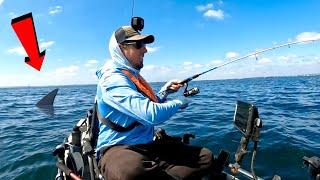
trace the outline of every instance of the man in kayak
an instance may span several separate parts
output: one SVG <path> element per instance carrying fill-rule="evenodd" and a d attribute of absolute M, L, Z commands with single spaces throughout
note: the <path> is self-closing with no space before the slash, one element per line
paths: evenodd
<path fill-rule="evenodd" d="M 205 148 L 187 145 L 177 141 L 176 142 L 161 140 L 154 140 L 154 126 L 163 123 L 176 113 L 180 109 L 185 109 L 188 105 L 186 101 L 177 99 L 166 101 L 167 95 L 177 91 L 182 85 L 177 81 L 171 81 L 167 83 L 161 88 L 160 93 L 156 96 L 148 83 L 140 76 L 140 71 L 143 67 L 143 62 L 144 54 L 147 53 L 146 44 L 154 42 L 154 35 L 143 35 L 129 26 L 123 26 L 118 29 L 112 34 L 109 44 L 109 49 L 112 60 L 108 62 L 96 73 L 99 79 L 96 98 L 98 110 L 99 124 L 99 134 L 97 144 L 97 150 L 99 159 L 99 165 L 101 172 L 106 179 L 154 179 L 155 176 L 161 179 L 171 178 L 176 179 L 195 179 L 207 174 L 212 165 L 213 157 L 212 152 Z"/>

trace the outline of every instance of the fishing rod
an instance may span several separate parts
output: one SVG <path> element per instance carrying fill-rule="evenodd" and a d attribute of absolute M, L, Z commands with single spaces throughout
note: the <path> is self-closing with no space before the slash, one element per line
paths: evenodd
<path fill-rule="evenodd" d="M 197 78 L 202 75 L 219 68 L 227 65 L 249 57 L 255 56 L 256 60 L 257 59 L 257 55 L 269 51 L 283 47 L 287 46 L 290 48 L 291 45 L 295 45 L 296 44 L 310 42 L 319 41 L 320 39 L 320 38 L 316 38 L 312 39 L 296 41 L 279 45 L 261 50 L 253 52 L 241 57 L 235 59 L 227 62 L 218 66 L 216 66 L 203 72 L 196 74 L 192 76 L 181 81 L 180 84 L 186 84 L 186 87 L 184 92 L 184 96 L 192 96 L 199 93 L 200 92 L 198 88 L 192 88 L 191 90 L 187 90 L 188 85 L 188 81 L 189 82 Z"/>

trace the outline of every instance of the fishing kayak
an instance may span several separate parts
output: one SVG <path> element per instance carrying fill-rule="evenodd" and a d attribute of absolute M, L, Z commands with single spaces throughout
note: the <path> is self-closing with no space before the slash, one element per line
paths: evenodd
<path fill-rule="evenodd" d="M 97 160 L 96 151 L 95 149 L 99 130 L 98 125 L 98 121 L 96 113 L 94 109 L 90 109 L 85 117 L 79 120 L 77 124 L 73 128 L 69 136 L 65 138 L 62 144 L 58 145 L 53 152 L 53 155 L 57 157 L 57 171 L 56 180 L 72 179 L 77 180 L 85 179 L 86 180 L 102 180 L 104 179 L 99 170 Z M 254 170 L 254 162 L 260 135 L 260 131 L 262 127 L 262 122 L 259 117 L 258 108 L 251 104 L 239 101 L 237 101 L 233 121 L 234 126 L 242 133 L 242 136 L 237 150 L 235 154 L 235 162 L 230 164 L 229 160 L 230 154 L 227 150 L 221 150 L 219 155 L 216 158 L 214 166 L 215 172 L 219 172 L 212 176 L 206 176 L 202 178 L 203 180 L 208 179 L 221 179 L 225 180 L 244 179 L 254 179 L 261 180 L 264 178 L 257 176 Z M 305 156 L 303 159 L 313 179 L 320 180 L 320 158 L 316 157 L 309 158 Z M 242 160 L 248 152 L 252 152 L 251 161 L 251 167 L 250 171 L 243 169 L 241 165 Z M 188 145 L 190 137 L 194 135 L 186 134 L 182 137 L 173 137 Z M 253 149 L 249 151 L 248 146 L 249 140 L 254 143 Z M 281 176 L 274 175 L 272 180 L 280 180 Z"/>

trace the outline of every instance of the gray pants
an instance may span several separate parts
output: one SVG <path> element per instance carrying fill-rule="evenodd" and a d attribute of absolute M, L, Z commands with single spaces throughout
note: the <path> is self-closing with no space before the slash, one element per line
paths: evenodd
<path fill-rule="evenodd" d="M 119 145 L 111 147 L 104 153 L 99 162 L 100 170 L 106 180 L 117 180 L 150 179 L 201 179 L 201 177 L 209 173 L 209 169 L 212 167 L 213 155 L 211 151 L 205 148 L 187 145 L 182 143 L 174 143 L 154 142 L 149 144 L 129 145 Z"/>

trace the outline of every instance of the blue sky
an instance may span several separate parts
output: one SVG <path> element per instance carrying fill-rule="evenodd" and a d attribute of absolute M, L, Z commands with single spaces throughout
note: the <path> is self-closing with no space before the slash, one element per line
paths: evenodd
<path fill-rule="evenodd" d="M 142 16 L 145 20 L 145 27 L 142 33 L 155 35 L 156 41 L 148 47 L 149 52 L 145 55 L 144 68 L 141 73 L 148 81 L 166 81 L 172 79 L 182 79 L 216 66 L 235 58 L 243 56 L 254 51 L 297 40 L 302 40 L 310 38 L 320 38 L 320 0 L 257 0 L 209 1 L 173 0 L 160 1 L 152 0 L 135 0 L 134 16 Z M 95 71 L 109 59 L 108 44 L 111 33 L 120 26 L 129 24 L 132 13 L 132 0 L 85 1 L 65 0 L 43 0 L 39 1 L 23 0 L 0 0 L 0 87 L 7 86 L 33 86 L 79 84 L 96 84 Z M 204 75 L 200 79 L 218 79 L 275 76 L 320 73 L 320 41 L 317 42 L 283 48 L 259 55 L 258 60 L 251 58 L 223 67 Z M 46 57 L 40 72 L 23 63 L 25 54 L 21 44 L 11 26 L 11 19 L 29 13 L 33 13 L 34 22 L 41 51 L 46 49 Z"/>

